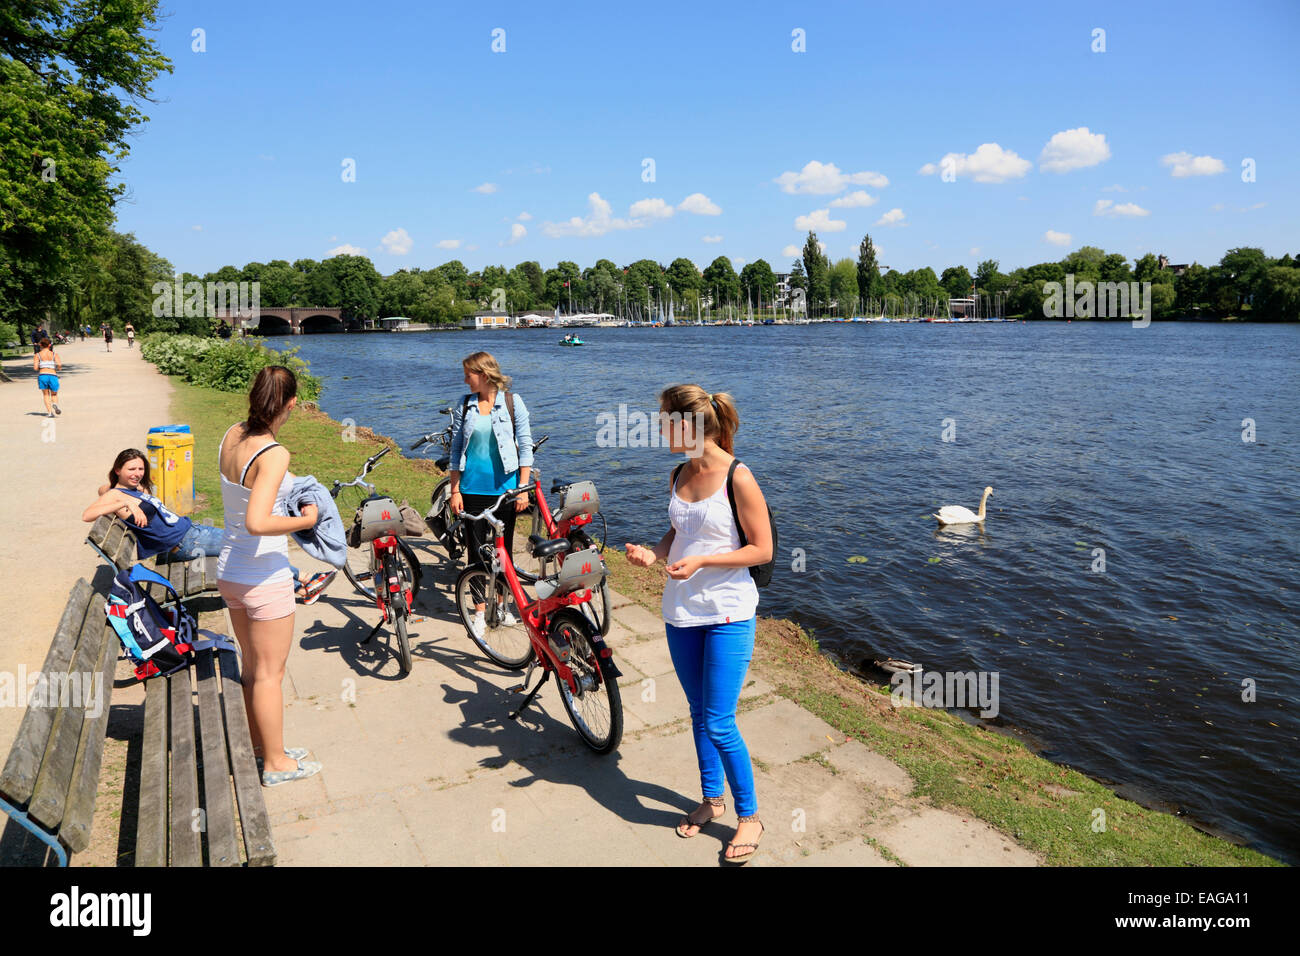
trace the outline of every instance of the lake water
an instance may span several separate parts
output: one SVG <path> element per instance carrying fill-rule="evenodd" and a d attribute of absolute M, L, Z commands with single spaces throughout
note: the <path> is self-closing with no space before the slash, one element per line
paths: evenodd
<path fill-rule="evenodd" d="M 1300 862 L 1300 525 L 1294 484 L 1300 476 L 1300 326 L 1045 323 L 995 325 L 850 325 L 582 330 L 586 348 L 557 348 L 561 332 L 547 331 L 299 336 L 290 341 L 326 382 L 321 408 L 407 443 L 447 421 L 435 409 L 464 395 L 460 359 L 481 348 L 493 351 L 529 408 L 534 436 L 551 435 L 537 458 L 545 476 L 596 480 L 612 543 L 654 543 L 666 529 L 667 479 L 675 459 L 664 449 L 597 446 L 598 414 L 656 410 L 659 389 L 681 381 L 734 395 L 742 417 L 735 450 L 758 477 L 780 529 L 780 558 L 772 586 L 761 592 L 760 613 L 790 618 L 813 630 L 823 649 L 854 670 L 885 657 L 905 658 L 930 670 L 998 672 L 999 723 L 1015 729 L 1052 759 L 1073 765 L 1129 795 L 1182 813 L 1293 863 Z M 930 513 L 946 503 L 976 508 L 984 486 L 994 486 L 985 525 L 938 530 Z M 802 549 L 804 570 L 790 569 L 795 548 Z"/>

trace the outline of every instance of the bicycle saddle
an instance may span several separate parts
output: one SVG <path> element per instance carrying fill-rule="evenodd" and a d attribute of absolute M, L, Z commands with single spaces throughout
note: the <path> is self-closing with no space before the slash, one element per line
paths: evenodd
<path fill-rule="evenodd" d="M 551 493 L 560 493 L 572 483 L 570 482 L 564 481 L 557 479 L 554 480 L 550 489 Z"/>
<path fill-rule="evenodd" d="M 438 459 L 435 463 L 436 467 L 445 472 L 450 462 L 450 456 L 445 456 Z"/>
<path fill-rule="evenodd" d="M 539 559 L 547 559 L 558 556 L 568 550 L 570 546 L 568 539 L 562 538 L 547 540 L 536 534 L 531 534 L 528 539 L 528 547 L 530 554 Z"/>

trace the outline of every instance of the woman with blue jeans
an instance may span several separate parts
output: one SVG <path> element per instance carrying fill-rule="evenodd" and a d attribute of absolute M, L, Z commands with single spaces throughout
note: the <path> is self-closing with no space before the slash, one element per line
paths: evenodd
<path fill-rule="evenodd" d="M 730 785 L 739 819 L 737 830 L 724 855 L 727 862 L 742 863 L 754 856 L 764 827 L 758 817 L 750 755 L 736 724 L 736 708 L 754 647 L 758 593 L 748 568 L 771 560 L 772 544 L 765 499 L 753 475 L 742 464 L 732 476 L 737 509 L 749 543 L 742 547 L 725 488 L 739 416 L 728 393 L 709 394 L 697 385 L 677 385 L 661 393 L 662 431 L 673 453 L 690 455 L 670 486 L 670 529 L 654 548 L 626 544 L 628 560 L 646 568 L 663 559 L 668 566 L 662 606 L 671 658 L 689 703 L 704 801 L 678 824 L 676 833 L 685 839 L 696 835 L 704 824 L 725 812 L 724 779 Z"/>
<path fill-rule="evenodd" d="M 129 524 L 137 539 L 137 559 L 142 560 L 156 554 L 164 554 L 163 563 L 182 562 L 205 556 L 219 556 L 225 535 L 224 529 L 192 522 L 189 518 L 172 513 L 153 493 L 148 460 L 141 450 L 130 448 L 120 452 L 109 473 L 109 482 L 99 488 L 99 498 L 83 512 L 83 521 L 92 522 L 103 515 L 116 514 Z M 296 593 L 308 604 L 314 603 L 338 571 L 319 572 L 303 585 L 297 568 L 292 568 Z"/>

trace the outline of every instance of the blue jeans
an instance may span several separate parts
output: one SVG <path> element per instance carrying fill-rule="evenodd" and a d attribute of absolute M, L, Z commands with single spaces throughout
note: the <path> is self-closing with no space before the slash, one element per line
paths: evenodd
<path fill-rule="evenodd" d="M 670 654 L 680 682 L 688 699 L 704 797 L 724 796 L 723 772 L 730 785 L 738 816 L 748 816 L 758 812 L 750 755 L 736 724 L 736 707 L 754 649 L 756 617 L 744 621 L 681 628 L 665 622 Z"/>
<path fill-rule="evenodd" d="M 219 556 L 224 538 L 224 529 L 209 525 L 191 523 L 190 527 L 181 540 L 174 552 L 158 556 L 163 563 L 184 562 L 203 556 Z M 291 566 L 295 589 L 300 585 L 299 568 Z"/>

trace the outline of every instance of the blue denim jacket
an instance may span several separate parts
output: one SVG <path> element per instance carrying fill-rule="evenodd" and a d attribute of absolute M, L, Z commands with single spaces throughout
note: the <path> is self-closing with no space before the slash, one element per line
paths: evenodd
<path fill-rule="evenodd" d="M 511 435 L 511 417 L 505 405 L 505 391 L 498 388 L 490 419 L 504 470 L 508 474 L 516 472 L 519 468 L 533 465 L 533 450 L 528 411 L 521 397 L 513 393 L 515 417 L 515 435 Z M 467 439 L 473 433 L 479 413 L 477 401 L 471 401 L 467 412 L 463 395 L 460 403 L 452 409 L 453 429 L 449 469 L 463 473 L 466 465 Z M 516 440 L 518 444 L 518 455 L 515 446 Z"/>

